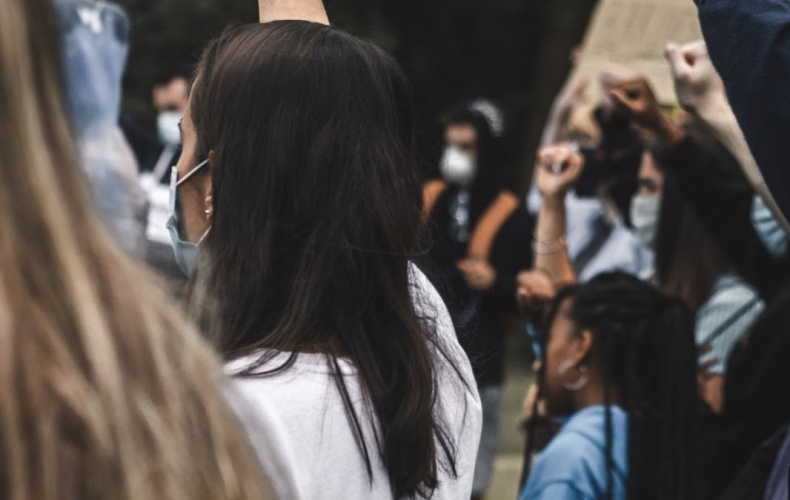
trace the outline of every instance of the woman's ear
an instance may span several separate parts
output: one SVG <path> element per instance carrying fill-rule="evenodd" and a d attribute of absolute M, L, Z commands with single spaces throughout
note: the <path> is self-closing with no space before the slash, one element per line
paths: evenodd
<path fill-rule="evenodd" d="M 578 361 L 580 363 L 590 358 L 593 344 L 593 333 L 589 330 L 584 330 L 576 336 L 573 347 L 574 355 Z"/>
<path fill-rule="evenodd" d="M 209 170 L 205 186 L 206 186 L 206 193 L 204 202 L 206 207 L 205 209 L 206 219 L 210 222 L 213 215 L 214 210 L 213 203 L 213 188 L 212 177 L 211 172 L 213 168 L 215 155 L 212 149 L 208 154 L 208 164 Z"/>

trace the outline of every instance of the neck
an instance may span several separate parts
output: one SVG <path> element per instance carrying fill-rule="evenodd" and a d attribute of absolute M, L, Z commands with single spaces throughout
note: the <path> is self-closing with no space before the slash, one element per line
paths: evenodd
<path fill-rule="evenodd" d="M 592 406 L 604 405 L 607 401 L 602 377 L 597 372 L 590 375 L 589 381 L 587 385 L 573 394 L 573 404 L 576 411 Z M 616 386 L 610 385 L 608 403 L 611 405 L 620 405 L 622 399 L 619 390 Z"/>

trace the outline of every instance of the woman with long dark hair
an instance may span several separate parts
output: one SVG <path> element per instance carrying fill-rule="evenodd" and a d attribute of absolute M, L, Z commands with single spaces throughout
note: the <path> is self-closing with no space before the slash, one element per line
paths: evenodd
<path fill-rule="evenodd" d="M 698 347 L 705 350 L 700 362 L 707 368 L 700 381 L 701 395 L 715 413 L 720 413 L 723 405 L 723 392 L 727 362 L 735 344 L 743 337 L 764 308 L 760 295 L 736 275 L 717 243 L 704 227 L 690 205 L 682 199 L 676 176 L 667 168 L 665 154 L 659 146 L 653 145 L 644 155 L 639 175 L 640 189 L 632 203 L 632 219 L 637 233 L 644 242 L 655 250 L 655 279 L 661 289 L 682 299 L 696 315 L 695 337 Z M 724 163 L 735 161 L 714 139 L 695 129 L 694 134 L 700 145 Z M 748 227 L 731 227 L 734 232 L 747 232 Z"/>
<path fill-rule="evenodd" d="M 622 273 L 602 274 L 587 283 L 566 288 L 558 294 L 548 317 L 548 334 L 544 349 L 545 357 L 539 377 L 541 394 L 551 415 L 571 415 L 560 432 L 541 454 L 521 495 L 520 500 L 593 499 L 642 500 L 662 499 L 689 500 L 695 498 L 693 488 L 695 475 L 696 353 L 693 331 L 693 316 L 681 300 L 666 295 L 643 281 Z"/>
<path fill-rule="evenodd" d="M 215 339 L 241 389 L 286 442 L 278 454 L 297 479 L 299 498 L 468 498 L 481 423 L 480 405 L 469 363 L 458 344 L 447 311 L 433 288 L 410 262 L 418 252 L 421 223 L 421 192 L 414 148 L 413 114 L 409 88 L 396 62 L 374 46 L 328 26 L 300 21 L 282 21 L 231 29 L 207 47 L 197 71 L 189 109 L 182 124 L 184 152 L 173 175 L 173 190 L 180 209 L 170 222 L 179 257 L 186 266 L 195 263 L 188 304 Z"/>

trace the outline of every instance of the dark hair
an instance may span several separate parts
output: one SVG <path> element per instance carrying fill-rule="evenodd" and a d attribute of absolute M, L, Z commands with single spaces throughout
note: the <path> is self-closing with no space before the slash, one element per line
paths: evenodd
<path fill-rule="evenodd" d="M 440 118 L 445 127 L 464 125 L 470 125 L 474 127 L 477 135 L 478 164 L 477 175 L 470 191 L 470 220 L 474 222 L 479 219 L 495 198 L 504 189 L 514 190 L 514 173 L 507 163 L 505 144 L 505 126 L 504 115 L 499 107 L 489 101 L 481 99 L 464 103 L 451 109 Z M 488 117 L 481 111 L 481 107 L 491 109 L 490 113 L 495 113 L 500 115 L 493 120 L 499 119 L 502 123 L 492 124 L 492 118 Z"/>
<path fill-rule="evenodd" d="M 627 498 L 643 500 L 694 500 L 695 467 L 696 363 L 693 315 L 683 302 L 630 275 L 618 272 L 600 275 L 589 282 L 564 289 L 556 298 L 549 316 L 549 326 L 564 301 L 571 300 L 569 316 L 579 331 L 588 330 L 593 334 L 593 348 L 600 361 L 606 398 L 606 420 L 607 498 L 611 498 L 613 491 L 612 429 L 609 402 L 613 387 L 619 391 L 622 406 L 629 418 Z"/>
<path fill-rule="evenodd" d="M 207 47 L 197 72 L 191 107 L 198 137 L 198 156 L 213 151 L 212 174 L 214 212 L 212 228 L 205 244 L 210 261 L 198 263 L 198 276 L 207 268 L 206 292 L 218 300 L 218 344 L 229 359 L 254 354 L 260 358 L 245 374 L 253 376 L 279 352 L 291 352 L 288 362 L 264 373 L 279 373 L 293 365 L 299 352 L 325 352 L 372 479 L 371 456 L 335 357 L 343 356 L 352 360 L 379 426 L 377 444 L 395 497 L 430 494 L 437 487 L 439 466 L 456 476 L 455 445 L 437 417 L 437 355 L 445 352 L 432 321 L 420 317 L 413 304 L 409 265 L 419 247 L 421 224 L 421 182 L 415 158 L 411 92 L 396 62 L 377 47 L 330 27 L 299 20 L 231 28 Z"/>
<path fill-rule="evenodd" d="M 664 184 L 655 251 L 655 265 L 657 282 L 665 292 L 681 297 L 695 313 L 707 302 L 719 277 L 731 269 L 723 253 L 717 243 L 705 228 L 692 207 L 683 200 L 678 181 L 671 169 L 666 168 L 666 153 L 661 147 L 653 144 L 648 149 L 656 164 L 664 172 Z M 713 148 L 712 138 L 705 140 L 694 131 L 694 137 L 703 147 Z"/>

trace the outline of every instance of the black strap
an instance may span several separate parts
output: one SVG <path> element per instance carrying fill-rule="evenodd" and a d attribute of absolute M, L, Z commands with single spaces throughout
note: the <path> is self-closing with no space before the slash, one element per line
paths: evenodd
<path fill-rule="evenodd" d="M 702 342 L 702 345 L 709 345 L 724 333 L 747 312 L 757 305 L 761 300 L 759 296 L 755 296 L 748 302 L 742 306 L 733 313 L 712 332 L 705 341 Z"/>
<path fill-rule="evenodd" d="M 614 228 L 614 224 L 610 224 L 601 217 L 594 222 L 593 230 L 595 234 L 586 246 L 576 257 L 572 263 L 576 276 L 580 276 L 583 271 L 589 264 L 600 252 L 612 233 Z"/>

